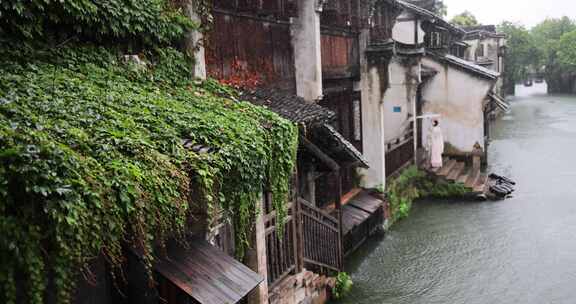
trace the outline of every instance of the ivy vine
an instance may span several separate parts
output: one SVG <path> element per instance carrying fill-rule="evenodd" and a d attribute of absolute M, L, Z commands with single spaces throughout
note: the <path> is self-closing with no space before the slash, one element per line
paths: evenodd
<path fill-rule="evenodd" d="M 238 100 L 233 90 L 212 80 L 203 82 L 190 79 L 192 65 L 183 54 L 170 47 L 142 53 L 146 66 L 123 61 L 112 49 L 89 45 L 68 45 L 60 48 L 26 47 L 22 44 L 4 43 L 0 50 L 0 235 L 0 298 L 5 303 L 16 303 L 18 288 L 24 288 L 25 302 L 42 303 L 49 276 L 53 278 L 59 303 L 69 302 L 79 269 L 101 254 L 115 267 L 123 263 L 122 246 L 127 243 L 144 250 L 148 266 L 153 262 L 154 246 L 168 238 L 183 235 L 194 208 L 206 205 L 211 210 L 222 209 L 232 216 L 240 256 L 246 247 L 251 224 L 258 209 L 256 204 L 264 187 L 271 188 L 277 212 L 284 215 L 289 183 L 296 157 L 297 127 L 268 110 Z M 182 138 L 211 148 L 212 153 L 197 153 L 182 146 Z M 201 195 L 191 195 L 192 188 L 200 190 Z M 63 1 L 63 6 L 76 1 Z"/>
<path fill-rule="evenodd" d="M 179 40 L 189 30 L 200 26 L 184 16 L 181 1 L 155 0 L 75 0 L 57 1 L 35 0 L 9 0 L 0 2 L 0 34 L 44 40 L 56 39 L 60 36 L 78 36 L 84 41 L 95 41 L 107 43 L 116 42 L 126 43 L 127 41 L 148 45 L 169 44 Z M 203 0 L 189 0 L 194 2 Z"/>

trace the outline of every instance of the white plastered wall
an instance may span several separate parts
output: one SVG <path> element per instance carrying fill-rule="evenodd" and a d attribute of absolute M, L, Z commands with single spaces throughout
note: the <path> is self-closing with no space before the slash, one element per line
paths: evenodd
<path fill-rule="evenodd" d="M 405 44 L 414 45 L 416 40 L 415 33 L 415 26 L 418 25 L 418 44 L 424 43 L 424 37 L 425 33 L 420 26 L 422 25 L 420 20 L 415 21 L 415 17 L 413 14 L 405 12 L 398 16 L 395 24 L 392 30 L 392 40 Z"/>
<path fill-rule="evenodd" d="M 377 65 L 369 64 L 367 56 L 361 56 L 361 82 L 360 80 L 362 114 L 363 154 L 370 167 L 367 169 L 360 169 L 360 174 L 362 177 L 362 186 L 368 188 L 374 188 L 385 185 L 384 124 L 382 112 L 383 111 L 382 92 L 387 88 L 382 88 L 382 77 L 386 77 L 384 67 L 378 67 Z M 363 30 L 360 35 L 360 49 L 363 54 L 368 42 L 368 30 Z"/>
<path fill-rule="evenodd" d="M 415 66 L 407 66 L 402 64 L 399 58 L 394 57 L 389 64 L 390 80 L 389 87 L 384 96 L 383 101 L 383 113 L 385 136 L 385 143 L 397 138 L 404 134 L 409 125 L 409 115 L 413 115 L 413 104 L 417 87 L 417 80 L 407 75 L 414 75 Z M 395 112 L 396 107 L 401 112 Z"/>
<path fill-rule="evenodd" d="M 476 142 L 484 149 L 484 124 L 483 103 L 496 80 L 489 80 L 450 65 L 438 61 L 427 56 L 423 60 L 423 64 L 439 71 L 425 86 L 423 90 L 423 114 L 440 114 L 439 122 L 443 131 L 445 142 L 457 150 L 450 152 L 448 146 L 446 152 L 463 153 L 471 153 Z M 431 126 L 432 119 L 423 119 L 423 139 L 425 147 Z"/>

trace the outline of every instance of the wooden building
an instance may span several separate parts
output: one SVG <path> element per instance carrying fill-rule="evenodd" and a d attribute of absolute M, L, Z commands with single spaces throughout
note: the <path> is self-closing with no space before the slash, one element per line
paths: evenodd
<path fill-rule="evenodd" d="M 198 61 L 205 62 L 207 76 L 237 87 L 242 91 L 241 99 L 266 107 L 300 126 L 300 139 L 297 168 L 292 187 L 294 193 L 290 203 L 290 215 L 280 237 L 276 218 L 265 197 L 263 204 L 263 220 L 266 268 L 257 270 L 264 276 L 267 295 L 260 294 L 259 303 L 266 296 L 271 303 L 283 302 L 298 303 L 302 300 L 285 300 L 296 292 L 294 286 L 287 287 L 286 283 L 309 271 L 319 274 L 335 274 L 343 268 L 344 255 L 356 248 L 372 232 L 382 225 L 384 218 L 384 201 L 362 189 L 359 168 L 370 168 L 362 153 L 364 144 L 361 78 L 361 63 L 365 55 L 360 47 L 361 33 L 370 31 L 371 8 L 365 0 L 334 0 L 254 1 L 250 2 L 221 0 L 214 3 L 214 22 L 206 37 L 204 48 L 205 56 Z M 381 8 L 377 13 L 377 30 L 382 30 L 381 16 L 387 13 Z"/>

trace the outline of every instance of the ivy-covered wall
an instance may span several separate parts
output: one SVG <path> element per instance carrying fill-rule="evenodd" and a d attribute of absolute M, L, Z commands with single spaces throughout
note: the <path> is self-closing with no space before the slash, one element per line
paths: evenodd
<path fill-rule="evenodd" d="M 190 212 L 196 206 L 208 206 L 209 211 L 224 210 L 234 223 L 239 256 L 246 247 L 252 221 L 257 211 L 256 203 L 264 186 L 272 191 L 277 212 L 282 216 L 295 159 L 298 131 L 294 125 L 266 109 L 238 100 L 234 91 L 212 80 L 202 81 L 192 79 L 192 62 L 174 47 L 185 31 L 193 27 L 173 3 L 161 0 L 116 0 L 24 1 L 0 2 L 0 236 L 0 303 L 42 303 L 49 276 L 53 278 L 59 304 L 69 302 L 78 273 L 94 258 L 102 254 L 113 267 L 123 263 L 122 245 L 127 244 L 143 249 L 148 267 L 153 263 L 154 249 L 167 238 L 182 238 L 190 221 L 195 221 Z M 211 148 L 211 152 L 200 154 L 182 147 L 182 138 Z M 121 56 L 135 43 L 139 45 L 138 54 L 143 63 L 135 63 Z"/>
<path fill-rule="evenodd" d="M 193 22 L 182 13 L 182 6 L 185 2 L 190 1 L 203 4 L 206 0 L 73 0 L 57 1 L 35 0 L 10 0 L 0 2 L 0 34 L 12 37 L 36 39 L 43 41 L 51 41 L 55 42 L 61 39 L 76 37 L 84 41 L 90 40 L 105 43 L 140 43 L 150 46 L 161 44 L 168 44 L 178 41 L 187 30 L 197 27 Z"/>

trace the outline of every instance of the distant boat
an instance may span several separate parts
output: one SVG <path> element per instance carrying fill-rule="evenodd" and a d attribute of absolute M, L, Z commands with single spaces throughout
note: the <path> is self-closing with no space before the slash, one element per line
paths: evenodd
<path fill-rule="evenodd" d="M 529 87 L 531 87 L 533 84 L 532 80 L 530 79 L 524 81 L 524 86 Z"/>

